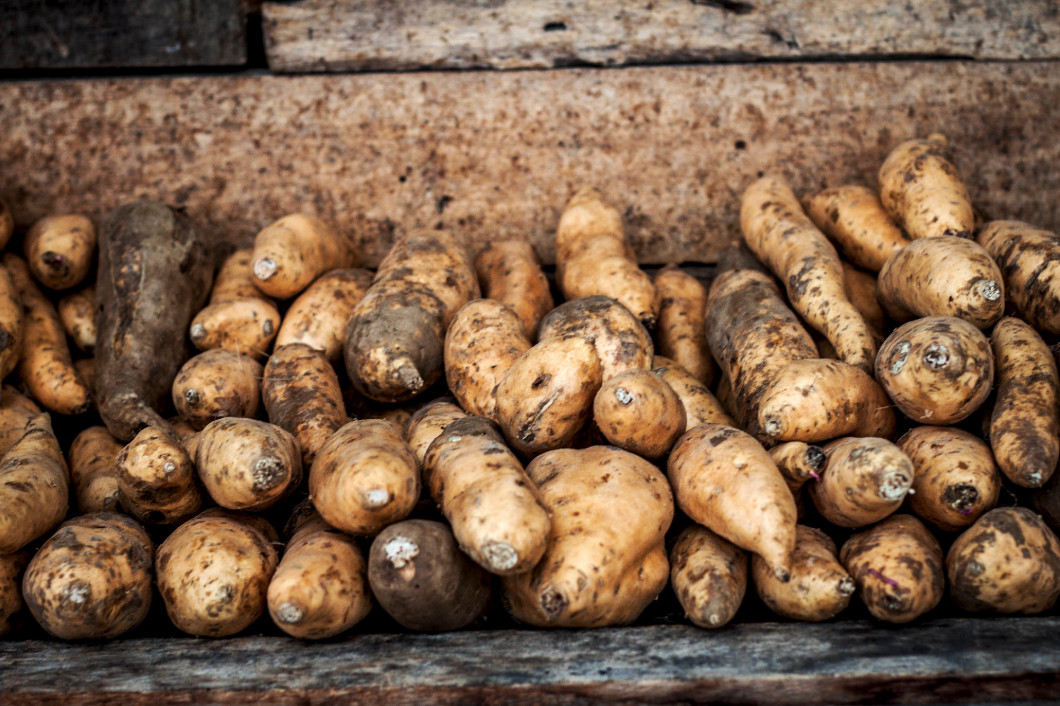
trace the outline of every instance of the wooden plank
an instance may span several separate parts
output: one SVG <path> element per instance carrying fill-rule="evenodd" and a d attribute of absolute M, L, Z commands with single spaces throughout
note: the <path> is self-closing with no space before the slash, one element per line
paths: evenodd
<path fill-rule="evenodd" d="M 763 170 L 778 170 L 801 192 L 851 181 L 873 185 L 885 154 L 903 139 L 938 131 L 949 135 L 955 157 L 979 209 L 992 218 L 1020 218 L 1060 231 L 1060 151 L 1054 107 L 1060 103 L 1058 62 L 913 62 L 907 63 L 742 65 L 496 72 L 445 72 L 294 77 L 252 76 L 0 83 L 0 192 L 22 228 L 49 212 L 83 212 L 95 218 L 121 203 L 145 195 L 186 209 L 221 238 L 242 242 L 285 213 L 308 210 L 354 236 L 370 266 L 379 262 L 397 232 L 418 226 L 450 228 L 481 244 L 504 236 L 526 238 L 551 262 L 558 215 L 577 184 L 596 183 L 623 213 L 631 242 L 643 262 L 715 261 L 721 244 L 738 232 L 738 197 Z"/>
<path fill-rule="evenodd" d="M 45 3 L 38 0 L 4 0 L 0 5 L 0 69 L 68 69 L 243 65 L 246 61 L 246 8 L 243 0 L 113 0 L 89 3 L 78 0 L 55 0 Z"/>
<path fill-rule="evenodd" d="M 396 5 L 385 0 L 301 0 L 297 2 L 266 2 L 262 8 L 270 69 L 287 72 L 320 71 L 494 68 L 503 69 L 580 65 L 611 65 L 850 56 L 952 56 L 982 59 L 1036 59 L 1060 57 L 1060 6 L 1053 0 L 1020 0 L 1013 2 L 926 0 L 914 3 L 895 3 L 888 0 L 667 0 L 599 3 L 590 0 L 494 1 L 430 0 Z"/>
<path fill-rule="evenodd" d="M 95 703 L 113 699 L 132 704 L 189 703 L 319 703 L 355 699 L 380 704 L 445 703 L 583 703 L 626 700 L 641 703 L 771 703 L 782 704 L 1011 701 L 1054 698 L 1060 679 L 1060 617 L 1022 618 L 937 619 L 891 629 L 859 620 L 823 624 L 745 623 L 710 632 L 683 625 L 572 631 L 503 631 L 415 635 L 366 634 L 316 643 L 259 636 L 212 640 L 184 638 L 148 638 L 84 644 L 37 641 L 0 642 L 0 679 L 5 703 Z"/>

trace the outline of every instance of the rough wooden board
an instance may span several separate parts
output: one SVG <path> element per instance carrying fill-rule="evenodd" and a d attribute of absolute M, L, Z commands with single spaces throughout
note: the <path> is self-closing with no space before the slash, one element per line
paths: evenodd
<path fill-rule="evenodd" d="M 88 3 L 81 0 L 4 0 L 0 5 L 0 69 L 56 69 L 118 67 L 214 66 L 241 65 L 246 62 L 246 10 L 243 0 L 114 0 Z"/>
<path fill-rule="evenodd" d="M 0 677 L 4 700 L 37 704 L 95 702 L 111 697 L 124 703 L 215 702 L 321 703 L 356 698 L 378 704 L 439 702 L 522 703 L 580 703 L 627 700 L 642 703 L 718 703 L 747 702 L 787 704 L 1000 701 L 1053 698 L 1060 679 L 1060 618 L 938 619 L 895 628 L 859 621 L 818 624 L 746 623 L 711 632 L 684 625 L 573 631 L 530 631 L 462 632 L 434 635 L 359 635 L 314 644 L 286 638 L 250 637 L 215 640 L 187 638 L 120 640 L 93 645 L 38 641 L 0 642 Z"/>
<path fill-rule="evenodd" d="M 601 3 L 588 0 L 494 1 L 434 0 L 398 4 L 381 0 L 302 0 L 298 2 L 266 2 L 263 7 L 269 68 L 289 72 L 437 68 L 513 68 L 691 62 L 756 58 L 797 58 L 860 55 L 908 55 L 956 56 L 986 59 L 1060 58 L 1060 6 L 1052 0 L 1019 0 L 1014 2 L 926 0 L 914 3 L 896 3 L 890 0 L 666 0 Z"/>
<path fill-rule="evenodd" d="M 847 182 L 872 183 L 886 153 L 904 138 L 945 132 L 977 206 L 992 218 L 1020 218 L 1060 231 L 1060 145 L 1055 108 L 1060 102 L 1060 63 L 913 62 L 864 64 L 748 65 L 277 77 L 216 77 L 0 83 L 0 191 L 22 228 L 47 213 L 78 211 L 97 217 L 124 201 L 145 195 L 185 207 L 220 238 L 244 242 L 267 223 L 295 210 L 311 211 L 357 238 L 369 265 L 377 264 L 397 231 L 417 226 L 441 226 L 465 233 L 477 244 L 504 237 L 528 238 L 546 261 L 552 261 L 554 230 L 562 207 L 577 184 L 596 183 L 623 212 L 631 241 L 643 262 L 714 261 L 722 244 L 738 232 L 738 197 L 760 171 L 779 170 L 799 192 Z"/>

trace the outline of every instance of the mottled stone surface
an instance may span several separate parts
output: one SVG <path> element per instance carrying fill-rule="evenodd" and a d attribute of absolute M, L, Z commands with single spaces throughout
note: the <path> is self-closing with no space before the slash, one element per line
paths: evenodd
<path fill-rule="evenodd" d="M 265 225 L 291 211 L 310 211 L 355 236 L 369 265 L 378 264 L 396 233 L 418 226 L 451 228 L 482 244 L 496 238 L 527 238 L 551 262 L 555 226 L 564 203 L 578 184 L 595 183 L 623 213 L 629 238 L 643 262 L 714 261 L 723 243 L 738 232 L 738 196 L 764 170 L 778 170 L 800 192 L 850 182 L 873 185 L 885 154 L 904 138 L 944 132 L 977 207 L 990 218 L 1015 218 L 1060 231 L 1060 147 L 1055 108 L 1060 102 L 1058 62 L 933 62 L 741 65 L 491 72 L 115 79 L 0 83 L 0 191 L 22 229 L 49 212 L 83 212 L 95 218 L 121 203 L 144 195 L 185 208 L 218 238 L 244 243 Z"/>
<path fill-rule="evenodd" d="M 907 3 L 879 0 L 681 0 L 594 2 L 590 0 L 422 0 L 402 4 L 381 0 L 301 0 L 297 2 L 265 2 L 263 12 L 269 66 L 275 71 L 406 70 L 420 68 L 521 68 L 578 65 L 610 65 L 807 57 L 918 55 L 1003 59 L 1054 58 L 1060 56 L 1060 6 L 1053 0 L 1019 0 L 1014 2 L 929 0 Z"/>

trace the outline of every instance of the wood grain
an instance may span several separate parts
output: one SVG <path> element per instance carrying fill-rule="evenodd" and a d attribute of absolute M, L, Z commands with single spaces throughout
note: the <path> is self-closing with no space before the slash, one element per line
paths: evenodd
<path fill-rule="evenodd" d="M 577 185 L 595 183 L 624 215 L 628 236 L 643 262 L 715 261 L 721 245 L 738 232 L 738 197 L 760 172 L 778 170 L 799 193 L 841 183 L 873 184 L 885 154 L 904 138 L 944 132 L 977 206 L 989 218 L 1017 218 L 1060 231 L 1060 150 L 1054 106 L 1060 104 L 1060 63 L 1047 61 L 739 65 L 535 71 L 124 79 L 0 83 L 0 191 L 22 229 L 48 213 L 83 212 L 95 219 L 125 201 L 148 196 L 185 208 L 219 239 L 244 243 L 265 225 L 292 211 L 312 212 L 356 238 L 367 263 L 377 264 L 397 233 L 416 226 L 451 228 L 479 244 L 498 238 L 527 238 L 546 262 L 552 262 L 554 231 L 562 207 Z"/>
<path fill-rule="evenodd" d="M 1053 698 L 1060 679 L 1060 617 L 1023 618 L 937 619 L 892 629 L 861 621 L 814 624 L 745 623 L 710 632 L 687 626 L 657 626 L 575 631 L 528 631 L 462 632 L 432 635 L 358 635 L 314 644 L 281 637 L 131 639 L 93 644 L 70 644 L 47 641 L 0 642 L 0 679 L 5 703 L 97 703 L 109 698 L 132 704 L 189 703 L 329 703 L 359 698 L 379 704 L 450 703 L 548 703 L 569 704 L 629 700 L 639 703 L 767 703 L 786 704 L 1004 701 Z"/>
<path fill-rule="evenodd" d="M 243 65 L 247 59 L 246 10 L 243 0 L 112 0 L 88 3 L 81 0 L 6 0 L 0 4 L 0 69 L 68 69 Z"/>
<path fill-rule="evenodd" d="M 659 0 L 655 2 L 593 2 L 589 0 L 545 0 L 531 3 L 514 0 L 429 0 L 397 4 L 381 0 L 301 0 L 297 2 L 266 2 L 262 8 L 269 68 L 277 72 L 492 68 L 505 69 L 581 65 L 613 65 L 850 56 L 951 56 L 982 59 L 1036 59 L 1060 57 L 1060 7 L 1051 0 L 1021 0 L 1013 2 L 926 0 L 912 4 L 884 0 Z"/>

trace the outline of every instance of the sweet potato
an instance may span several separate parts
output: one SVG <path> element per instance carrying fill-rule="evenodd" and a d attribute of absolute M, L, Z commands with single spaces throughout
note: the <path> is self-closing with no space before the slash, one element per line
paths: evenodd
<path fill-rule="evenodd" d="M 522 454 L 531 455 L 568 445 L 590 416 L 594 398 L 601 384 L 603 367 L 595 347 L 582 336 L 568 335 L 544 339 L 529 350 L 514 363 L 496 389 L 497 419 L 509 443 Z"/>
<path fill-rule="evenodd" d="M 430 444 L 423 465 L 423 482 L 449 522 L 460 548 L 478 564 L 493 574 L 512 574 L 528 571 L 534 567 L 546 549 L 551 527 L 550 517 L 537 488 L 530 480 L 516 456 L 505 445 L 502 436 L 493 423 L 482 417 L 468 417 L 453 422 Z"/>
<path fill-rule="evenodd" d="M 679 534 L 670 553 L 671 585 L 688 619 L 695 625 L 705 628 L 719 628 L 729 623 L 738 611 L 746 592 L 748 576 L 748 556 L 743 550 L 709 529 L 692 523 Z"/>
<path fill-rule="evenodd" d="M 885 338 L 887 327 L 886 315 L 878 300 L 878 279 L 875 274 L 854 267 L 845 260 L 841 262 L 844 276 L 844 290 L 850 302 L 859 313 L 872 332 L 874 339 L 878 344 Z"/>
<path fill-rule="evenodd" d="M 432 401 L 415 412 L 403 428 L 403 437 L 413 452 L 418 463 L 422 466 L 427 451 L 430 445 L 449 423 L 467 416 L 466 412 L 453 402 L 453 398 L 443 397 Z"/>
<path fill-rule="evenodd" d="M 364 554 L 354 539 L 334 529 L 317 515 L 303 523 L 290 539 L 267 589 L 268 610 L 273 622 L 287 634 L 301 639 L 324 639 L 347 631 L 368 615 L 373 603 L 367 576 L 367 564 Z"/>
<path fill-rule="evenodd" d="M 267 296 L 277 299 L 288 299 L 303 291 L 314 279 L 330 269 L 354 267 L 356 263 L 356 256 L 351 241 L 322 221 L 310 215 L 296 213 L 285 216 L 263 229 L 255 236 L 252 261 L 252 271 L 255 285 Z"/>
<path fill-rule="evenodd" d="M 797 493 L 809 479 L 819 481 L 827 462 L 827 454 L 820 446 L 808 444 L 800 441 L 793 441 L 780 444 L 770 449 L 769 453 L 789 488 L 793 493 Z"/>
<path fill-rule="evenodd" d="M 82 514 L 119 510 L 120 496 L 116 463 L 124 444 L 110 435 L 105 426 L 98 425 L 85 428 L 74 439 L 68 452 L 69 470 L 78 512 Z"/>
<path fill-rule="evenodd" d="M 319 449 L 347 420 L 339 381 L 334 369 L 322 352 L 303 343 L 291 343 L 276 347 L 264 369 L 261 391 L 270 422 L 294 435 L 298 442 L 301 451 L 303 467 L 309 468 Z"/>
<path fill-rule="evenodd" d="M 988 252 L 973 240 L 935 237 L 917 240 L 893 255 L 880 270 L 878 281 L 878 298 L 890 317 L 900 322 L 924 316 L 952 316 L 968 321 L 981 329 L 989 328 L 1002 317 L 1005 307 L 1005 291 L 1001 272 Z"/>
<path fill-rule="evenodd" d="M 449 631 L 465 627 L 483 616 L 489 606 L 492 590 L 491 576 L 461 552 L 449 528 L 443 523 L 418 519 L 412 519 L 395 523 L 382 530 L 373 541 L 369 551 L 368 577 L 372 592 L 381 607 L 403 627 L 417 631 Z"/>
<path fill-rule="evenodd" d="M 713 381 L 715 365 L 706 340 L 705 327 L 705 314 L 708 291 L 698 279 L 674 265 L 667 265 L 656 274 L 654 280 L 656 295 L 655 309 L 659 315 L 655 335 L 655 348 L 658 353 L 675 361 L 704 385 L 708 385 Z"/>
<path fill-rule="evenodd" d="M 626 239 L 620 215 L 616 209 L 606 202 L 598 191 L 590 187 L 583 187 L 572 196 L 562 212 L 556 234 L 556 257 L 557 281 L 564 298 L 571 300 L 601 295 L 616 299 L 624 306 L 649 330 L 653 328 L 658 313 L 655 309 L 655 289 L 651 278 L 638 266 L 636 257 Z"/>
<path fill-rule="evenodd" d="M 90 355 L 94 352 L 97 336 L 95 321 L 95 288 L 93 284 L 63 296 L 57 303 L 57 310 L 63 329 L 78 349 Z"/>
<path fill-rule="evenodd" d="M 974 213 L 967 189 L 947 153 L 948 141 L 942 134 L 931 134 L 925 139 L 911 139 L 897 145 L 888 155 L 879 170 L 878 177 L 881 203 L 890 216 L 914 239 L 938 236 L 972 237 L 974 226 Z"/>
<path fill-rule="evenodd" d="M 830 442 L 823 447 L 828 459 L 820 480 L 809 487 L 809 494 L 819 513 L 828 521 L 838 526 L 852 528 L 863 527 L 878 521 L 897 511 L 912 487 L 915 472 L 911 460 L 894 444 L 885 439 L 873 437 L 858 438 L 846 437 Z"/>
<path fill-rule="evenodd" d="M 790 187 L 780 178 L 765 175 L 749 186 L 743 194 L 740 213 L 741 230 L 748 247 L 784 283 L 791 306 L 814 328 L 823 334 L 834 347 L 841 360 L 871 373 L 877 347 L 869 327 L 847 298 L 840 259 L 834 247 L 805 214 Z"/>
<path fill-rule="evenodd" d="M 914 468 L 913 493 L 909 498 L 909 507 L 919 517 L 934 526 L 949 532 L 959 531 L 975 522 L 981 515 L 996 506 L 1001 488 L 1001 478 L 988 445 L 977 437 L 965 431 L 950 427 L 921 426 L 911 429 L 898 440 L 897 445 L 911 460 Z"/>
<path fill-rule="evenodd" d="M 896 514 L 876 525 L 853 535 L 844 543 L 840 551 L 840 560 L 857 584 L 859 596 L 875 619 L 892 623 L 905 623 L 915 620 L 935 608 L 944 596 L 943 552 L 937 540 L 917 518 L 907 514 Z"/>
<path fill-rule="evenodd" d="M 950 597 L 960 609 L 971 612 L 982 612 L 1035 614 L 1050 610 L 1060 595 L 1060 541 L 1050 528 L 1029 509 L 1018 507 L 1001 507 L 988 511 L 954 541 L 946 557 L 946 570 L 950 586 Z"/>
<path fill-rule="evenodd" d="M 29 398 L 23 395 L 12 385 L 4 384 L 0 390 L 0 455 L 5 454 L 18 439 L 22 436 L 29 421 L 41 413 L 40 408 Z"/>
<path fill-rule="evenodd" d="M 583 449 L 558 449 L 538 456 L 526 468 L 531 478 L 539 487 L 546 507 L 552 512 L 552 535 L 544 556 L 533 571 L 502 577 L 508 609 L 518 621 L 538 626 L 561 627 L 598 627 L 631 623 L 664 588 L 670 573 L 664 539 L 674 514 L 673 497 L 664 475 L 651 463 L 631 453 L 611 447 L 596 446 Z"/>
<path fill-rule="evenodd" d="M 47 414 L 40 414 L 28 422 L 22 435 L 0 459 L 0 554 L 15 552 L 56 527 L 65 517 L 68 509 L 69 475 L 66 463 Z"/>
<path fill-rule="evenodd" d="M 987 337 L 973 324 L 953 317 L 933 316 L 911 321 L 896 328 L 882 344 L 876 363 L 876 378 L 898 408 L 911 419 L 922 424 L 945 425 L 964 420 L 988 398 L 994 379 L 994 357 Z"/>
<path fill-rule="evenodd" d="M 1037 332 L 1028 324 L 1016 318 L 1006 317 L 996 325 L 990 338 L 995 364 L 997 392 L 990 420 L 989 441 L 998 465 L 1007 478 L 1017 485 L 1034 488 L 1042 486 L 1053 474 L 1060 458 L 1060 380 L 1053 354 Z"/>
<path fill-rule="evenodd" d="M 538 335 L 539 343 L 549 338 L 567 335 L 579 335 L 595 346 L 602 367 L 602 379 L 606 380 L 624 370 L 650 368 L 654 352 L 653 342 L 647 330 L 628 310 L 616 300 L 605 296 L 594 296 L 565 302 L 554 309 L 540 321 Z"/>
<path fill-rule="evenodd" d="M 875 272 L 879 271 L 889 256 L 909 244 L 912 240 L 890 218 L 875 191 L 867 187 L 858 185 L 846 185 L 826 189 L 811 196 L 805 202 L 807 213 L 819 229 L 835 242 L 842 254 L 857 266 Z"/>
<path fill-rule="evenodd" d="M 475 266 L 483 296 L 506 305 L 515 313 L 523 325 L 526 336 L 531 340 L 535 340 L 539 322 L 555 306 L 548 281 L 542 269 L 540 261 L 531 244 L 523 240 L 492 241 L 475 259 Z"/>
<path fill-rule="evenodd" d="M 512 310 L 502 303 L 489 299 L 476 299 L 463 306 L 457 313 L 445 336 L 444 358 L 446 379 L 451 393 L 469 414 L 497 419 L 496 389 L 507 372 L 532 345 L 520 320 Z"/>
<path fill-rule="evenodd" d="M 252 419 L 230 417 L 213 421 L 202 430 L 195 448 L 194 462 L 203 485 L 213 500 L 221 507 L 234 510 L 259 511 L 269 508 L 295 490 L 301 482 L 303 475 L 300 449 L 294 436 L 278 426 Z"/>
<path fill-rule="evenodd" d="M 1040 331 L 1050 334 L 1060 334 L 1060 238 L 1054 233 L 1021 221 L 994 221 L 985 224 L 977 235 L 977 241 L 996 261 L 1003 277 L 1006 300 L 1023 319 Z"/>
<path fill-rule="evenodd" d="M 355 307 L 348 324 L 344 346 L 344 360 L 350 379 L 359 393 L 378 402 L 399 402 L 411 399 L 432 385 L 444 371 L 443 349 L 445 332 L 459 308 L 480 294 L 470 255 L 459 239 L 443 231 L 413 230 L 397 240 L 379 267 L 371 287 Z"/>
<path fill-rule="evenodd" d="M 67 415 L 81 414 L 92 408 L 91 392 L 74 368 L 72 356 L 63 327 L 55 307 L 34 282 L 24 261 L 11 253 L 5 253 L 0 260 L 11 276 L 24 312 L 21 348 L 16 368 L 21 379 L 36 401 L 50 411 Z"/>
<path fill-rule="evenodd" d="M 145 524 L 177 525 L 199 512 L 203 504 L 203 498 L 196 481 L 196 471 L 189 453 L 178 437 L 167 428 L 145 427 L 120 452 L 114 464 L 118 481 L 120 504 L 124 511 Z"/>
<path fill-rule="evenodd" d="M 24 607 L 24 602 L 22 598 L 22 577 L 26 566 L 33 555 L 29 550 L 12 553 L 0 553 L 0 638 L 15 631 L 21 626 Z"/>
<path fill-rule="evenodd" d="M 593 404 L 593 418 L 600 430 L 610 443 L 649 459 L 656 459 L 666 454 L 680 435 L 685 432 L 686 420 L 684 407 L 675 391 L 660 377 L 650 370 L 634 369 L 617 374 L 603 383 L 595 396 Z"/>
<path fill-rule="evenodd" d="M 799 524 L 796 529 L 796 542 L 792 557 L 791 579 L 786 583 L 779 581 L 763 559 L 755 554 L 751 558 L 751 573 L 757 594 L 766 606 L 775 613 L 786 618 L 810 622 L 820 622 L 834 617 L 846 609 L 856 589 L 855 582 L 839 562 L 835 542 L 821 530 Z"/>
<path fill-rule="evenodd" d="M 212 421 L 227 417 L 257 417 L 260 401 L 260 387 L 263 374 L 263 366 L 251 357 L 220 348 L 204 351 L 188 359 L 180 369 L 173 383 L 173 401 L 178 414 L 200 430 Z"/>
<path fill-rule="evenodd" d="M 667 471 L 678 507 L 694 521 L 713 530 L 738 546 L 763 557 L 782 582 L 790 575 L 791 557 L 795 541 L 796 511 L 794 499 L 780 472 L 766 450 L 751 436 L 737 429 L 717 424 L 702 424 L 689 430 L 677 441 L 668 458 Z"/>
<path fill-rule="evenodd" d="M 685 413 L 686 429 L 706 422 L 737 426 L 733 419 L 714 395 L 690 373 L 674 362 L 657 355 L 653 360 L 653 372 L 677 394 Z"/>
<path fill-rule="evenodd" d="M 131 518 L 115 512 L 100 512 L 80 516 L 66 522 L 42 545 L 28 565 L 23 582 L 24 600 L 35 619 L 49 634 L 62 639 L 111 639 L 124 634 L 136 627 L 147 617 L 152 599 L 154 545 L 145 530 Z"/>
<path fill-rule="evenodd" d="M 88 217 L 78 214 L 49 215 L 36 221 L 26 234 L 23 243 L 23 250 L 28 267 L 37 281 L 50 290 L 65 290 L 82 283 L 90 272 L 96 251 L 97 235 L 95 227 Z"/>
<path fill-rule="evenodd" d="M 18 289 L 6 265 L 0 259 L 0 379 L 6 378 L 16 367 L 21 354 L 24 331 L 24 317 L 23 306 Z"/>
<path fill-rule="evenodd" d="M 155 201 L 139 201 L 116 208 L 101 223 L 99 243 L 99 266 L 96 284 L 97 309 L 96 400 L 100 415 L 114 437 L 129 441 L 144 425 L 166 426 L 158 412 L 170 398 L 174 376 L 188 356 L 185 338 L 192 316 L 202 308 L 213 274 L 213 259 L 208 244 L 187 216 Z"/>
<path fill-rule="evenodd" d="M 416 458 L 394 424 L 383 420 L 364 419 L 347 423 L 328 439 L 318 452 L 309 473 L 309 490 L 315 506 L 326 522 L 345 532 L 360 535 L 376 535 L 386 526 L 408 517 L 420 497 L 420 475 Z"/>
<path fill-rule="evenodd" d="M 263 532 L 260 523 L 253 522 L 251 516 L 240 513 L 206 511 L 179 526 L 158 548 L 156 556 L 156 573 L 158 588 L 170 620 L 178 629 L 191 635 L 217 637 L 233 635 L 245 629 L 263 615 L 267 607 L 267 589 L 278 562 L 274 539 Z"/>
<path fill-rule="evenodd" d="M 303 343 L 322 351 L 328 360 L 334 362 L 341 357 L 346 334 L 346 328 L 355 307 L 367 292 L 372 280 L 372 272 L 361 268 L 341 268 L 329 271 L 315 280 L 291 303 L 284 316 L 275 340 L 276 348 L 291 343 Z"/>
<path fill-rule="evenodd" d="M 254 253 L 250 248 L 232 252 L 223 262 L 214 280 L 208 305 L 194 315 L 189 331 L 190 339 L 198 350 L 208 350 L 220 348 L 241 354 L 262 357 L 266 355 L 280 325 L 280 315 L 273 301 L 258 290 L 254 283 L 251 261 Z"/>

